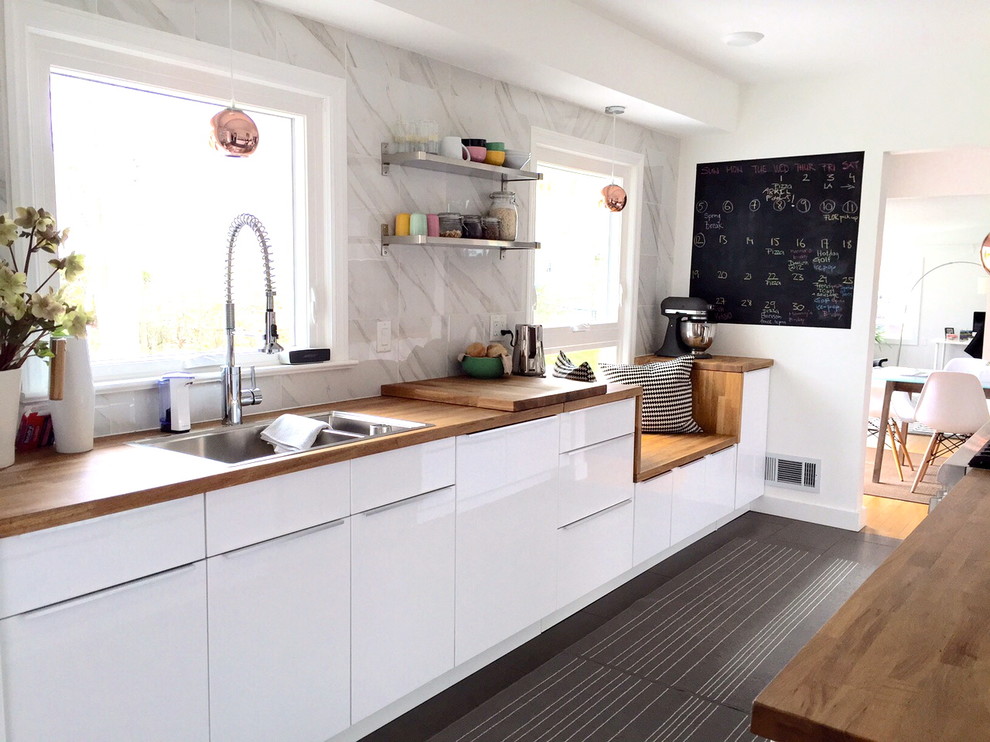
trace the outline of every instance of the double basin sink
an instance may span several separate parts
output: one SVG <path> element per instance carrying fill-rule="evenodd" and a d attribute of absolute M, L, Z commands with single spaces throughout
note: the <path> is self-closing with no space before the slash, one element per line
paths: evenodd
<path fill-rule="evenodd" d="M 233 464 L 288 455 L 295 452 L 276 453 L 272 445 L 262 439 L 260 434 L 272 421 L 219 428 L 162 438 L 154 438 L 135 442 L 130 445 L 154 448 L 191 455 L 228 464 Z M 405 432 L 432 426 L 430 424 L 349 412 L 332 411 L 306 416 L 313 419 L 325 421 L 327 426 L 319 435 L 309 450 L 321 449 Z"/>

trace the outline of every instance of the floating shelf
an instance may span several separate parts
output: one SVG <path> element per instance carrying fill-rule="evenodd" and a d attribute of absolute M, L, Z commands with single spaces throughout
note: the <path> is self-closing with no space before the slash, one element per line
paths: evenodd
<path fill-rule="evenodd" d="M 504 258 L 506 250 L 532 250 L 540 248 L 540 242 L 528 242 L 491 240 L 468 238 L 455 238 L 433 237 L 421 235 L 407 236 L 394 236 L 389 234 L 389 224 L 381 224 L 381 254 L 384 256 L 388 255 L 388 246 L 393 245 L 421 246 L 430 245 L 449 248 L 464 249 L 498 249 L 500 253 L 500 260 Z"/>
<path fill-rule="evenodd" d="M 392 154 L 387 152 L 387 143 L 382 143 L 381 171 L 384 176 L 388 174 L 390 165 L 396 165 L 440 172 L 478 177 L 487 175 L 500 177 L 502 182 L 529 181 L 542 180 L 543 174 L 470 161 L 458 160 L 423 152 L 396 153 Z"/>

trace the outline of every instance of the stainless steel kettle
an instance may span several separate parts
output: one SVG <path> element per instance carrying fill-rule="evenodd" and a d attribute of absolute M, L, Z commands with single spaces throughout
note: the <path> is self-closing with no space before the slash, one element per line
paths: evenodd
<path fill-rule="evenodd" d="M 545 376 L 545 364 L 543 338 L 543 326 L 538 324 L 516 324 L 513 345 L 513 354 L 512 373 L 517 375 L 532 376 Z"/>

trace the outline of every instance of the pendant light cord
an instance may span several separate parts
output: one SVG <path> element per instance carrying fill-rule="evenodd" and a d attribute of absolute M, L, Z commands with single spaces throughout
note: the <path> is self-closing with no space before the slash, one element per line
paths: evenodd
<path fill-rule="evenodd" d="M 614 172 L 615 166 L 615 133 L 616 113 L 612 111 L 612 147 L 613 151 L 611 161 L 611 184 L 615 184 Z"/>
<path fill-rule="evenodd" d="M 234 63 L 233 47 L 232 4 L 233 0 L 228 0 L 228 43 L 229 55 L 230 77 L 230 95 L 231 103 L 230 108 L 236 108 L 234 93 L 234 71 L 233 67 Z"/>

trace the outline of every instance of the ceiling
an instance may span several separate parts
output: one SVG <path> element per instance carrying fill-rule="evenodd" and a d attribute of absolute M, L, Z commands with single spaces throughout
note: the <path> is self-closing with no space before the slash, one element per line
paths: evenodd
<path fill-rule="evenodd" d="M 990 195 L 969 195 L 920 198 L 895 198 L 887 200 L 884 219 L 884 234 L 885 250 L 888 245 L 904 244 L 922 247 L 935 246 L 970 245 L 975 246 L 980 244 L 990 229 Z"/>
<path fill-rule="evenodd" d="M 895 65 L 948 42 L 955 48 L 966 45 L 976 52 L 985 49 L 990 32 L 990 3 L 983 0 L 624 0 L 570 0 L 575 3 L 701 65 L 741 83 L 763 83 L 854 72 L 880 64 Z M 737 31 L 759 31 L 766 37 L 753 47 L 729 47 L 722 42 L 724 34 Z"/>

